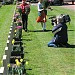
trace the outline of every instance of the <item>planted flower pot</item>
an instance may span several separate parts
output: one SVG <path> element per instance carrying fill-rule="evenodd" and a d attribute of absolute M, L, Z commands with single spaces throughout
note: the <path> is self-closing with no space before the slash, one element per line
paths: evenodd
<path fill-rule="evenodd" d="M 21 39 L 22 35 L 22 26 L 17 26 L 15 30 L 17 31 L 14 33 L 14 37 L 20 39 Z"/>
<path fill-rule="evenodd" d="M 21 47 L 23 43 L 20 41 L 15 41 L 14 45 L 19 45 Z"/>
<path fill-rule="evenodd" d="M 11 52 L 11 56 L 21 56 L 21 55 L 23 52 L 23 47 L 17 46 L 13 46 L 13 48 Z"/>
<path fill-rule="evenodd" d="M 24 58 L 24 53 L 23 52 L 20 54 L 22 59 Z"/>
<path fill-rule="evenodd" d="M 21 39 L 14 37 L 13 39 L 16 41 L 22 41 L 22 37 Z"/>
<path fill-rule="evenodd" d="M 10 63 L 12 64 L 16 64 L 15 60 L 18 59 L 20 62 L 21 56 L 10 56 Z"/>

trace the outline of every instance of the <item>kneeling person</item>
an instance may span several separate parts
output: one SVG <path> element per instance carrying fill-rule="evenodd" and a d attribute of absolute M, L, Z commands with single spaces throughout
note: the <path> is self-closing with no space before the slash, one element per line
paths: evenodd
<path fill-rule="evenodd" d="M 66 47 L 70 44 L 66 43 L 68 42 L 68 37 L 67 28 L 66 21 L 65 23 L 62 15 L 58 16 L 56 18 L 56 24 L 52 30 L 52 32 L 54 35 L 53 39 L 48 43 L 48 47 L 62 47 L 60 46 L 64 47 L 62 46 Z"/>

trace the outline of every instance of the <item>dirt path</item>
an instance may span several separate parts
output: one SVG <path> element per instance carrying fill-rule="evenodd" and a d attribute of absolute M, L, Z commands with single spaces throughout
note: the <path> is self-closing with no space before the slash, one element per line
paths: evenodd
<path fill-rule="evenodd" d="M 62 7 L 73 10 L 75 11 L 75 5 L 64 5 L 59 7 Z"/>
<path fill-rule="evenodd" d="M 73 6 L 71 2 L 68 3 L 68 4 L 60 6 L 61 7 L 62 7 L 73 10 L 75 11 L 75 3 Z M 37 5 L 37 3 L 33 3 L 30 5 L 35 5 L 33 6 Z"/>
<path fill-rule="evenodd" d="M 75 2 L 73 6 L 72 3 L 72 2 L 68 2 L 67 5 L 63 5 L 59 7 L 62 7 L 73 10 L 75 11 Z"/>

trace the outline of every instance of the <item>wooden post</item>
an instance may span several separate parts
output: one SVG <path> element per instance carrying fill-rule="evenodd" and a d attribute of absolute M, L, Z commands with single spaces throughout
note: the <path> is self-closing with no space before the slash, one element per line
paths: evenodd
<path fill-rule="evenodd" d="M 9 35 L 11 35 L 11 32 L 9 32 Z"/>
<path fill-rule="evenodd" d="M 10 31 L 12 31 L 12 28 L 10 28 Z"/>
<path fill-rule="evenodd" d="M 8 55 L 8 47 L 5 47 L 5 55 Z"/>
<path fill-rule="evenodd" d="M 10 53 L 8 47 L 5 47 L 5 55 L 7 55 L 7 63 L 9 63 L 10 57 Z"/>
<path fill-rule="evenodd" d="M 10 40 L 10 35 L 8 35 L 8 40 Z"/>
<path fill-rule="evenodd" d="M 4 67 L 0 67 L 0 75 L 4 75 Z"/>
<path fill-rule="evenodd" d="M 7 40 L 7 47 L 9 47 L 9 40 Z"/>
<path fill-rule="evenodd" d="M 13 26 L 11 25 L 10 28 L 13 28 Z M 12 23 L 11 23 L 12 24 Z"/>
<path fill-rule="evenodd" d="M 7 64 L 7 55 L 3 55 L 3 63 L 4 71 L 4 75 L 8 75 L 8 71 Z"/>
<path fill-rule="evenodd" d="M 11 50 L 12 48 L 10 40 L 7 40 L 7 44 L 8 50 L 8 56 L 10 57 Z"/>

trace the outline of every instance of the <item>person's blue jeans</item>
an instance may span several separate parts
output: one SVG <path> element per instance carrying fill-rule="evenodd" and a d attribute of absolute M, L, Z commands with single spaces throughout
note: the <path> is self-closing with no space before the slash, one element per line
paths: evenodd
<path fill-rule="evenodd" d="M 57 47 L 57 45 L 52 41 L 51 40 L 48 44 L 48 47 Z"/>

